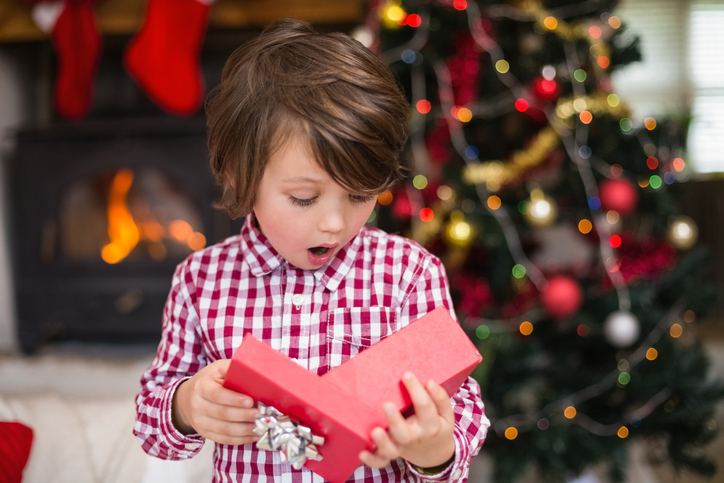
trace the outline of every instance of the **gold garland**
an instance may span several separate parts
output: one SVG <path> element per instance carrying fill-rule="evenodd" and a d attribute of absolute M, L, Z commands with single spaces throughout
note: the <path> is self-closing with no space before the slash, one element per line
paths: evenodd
<path fill-rule="evenodd" d="M 485 183 L 488 190 L 492 192 L 498 191 L 502 186 L 515 180 L 524 172 L 540 164 L 560 142 L 560 138 L 552 127 L 547 127 L 540 130 L 533 139 L 528 149 L 516 151 L 511 157 L 509 161 L 491 160 L 468 166 L 464 172 L 464 178 L 467 182 L 472 184 Z"/>
<path fill-rule="evenodd" d="M 492 192 L 498 191 L 505 185 L 515 180 L 525 172 L 541 164 L 561 141 L 554 127 L 549 126 L 542 129 L 536 134 L 528 148 L 517 151 L 507 161 L 495 160 L 485 161 L 475 165 L 470 165 L 465 168 L 463 176 L 466 182 L 472 184 L 485 183 L 487 189 Z M 607 94 L 600 92 L 591 96 L 583 96 L 560 99 L 556 105 L 555 112 L 558 119 L 566 129 L 570 129 L 574 116 L 586 110 L 595 116 L 604 114 L 608 114 L 618 119 L 629 116 L 629 110 L 621 101 L 613 107 L 608 100 Z"/>

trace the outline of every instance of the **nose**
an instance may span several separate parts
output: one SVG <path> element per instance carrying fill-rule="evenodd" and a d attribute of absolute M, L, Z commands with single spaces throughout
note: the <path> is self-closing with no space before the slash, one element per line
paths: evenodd
<path fill-rule="evenodd" d="M 343 231 L 346 226 L 345 215 L 344 210 L 340 207 L 335 207 L 324 210 L 321 216 L 318 225 L 318 229 L 322 232 L 335 234 Z"/>

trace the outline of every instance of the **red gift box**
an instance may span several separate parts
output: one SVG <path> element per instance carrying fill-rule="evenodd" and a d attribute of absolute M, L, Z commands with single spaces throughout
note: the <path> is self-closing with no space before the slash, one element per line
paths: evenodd
<path fill-rule="evenodd" d="M 247 334 L 236 352 L 223 385 L 271 406 L 311 429 L 313 433 L 324 437 L 325 441 L 319 450 L 324 460 L 305 462 L 306 467 L 333 483 L 344 482 L 360 464 L 358 454 L 363 449 L 373 450 L 374 444 L 370 435 L 374 427 L 388 428 L 381 404 L 391 400 L 403 414 L 411 408 L 411 401 L 402 381 L 402 375 L 409 370 L 422 382 L 433 379 L 452 395 L 475 367 L 482 359 L 475 347 L 444 307 L 438 308 L 355 356 L 321 377 L 301 367 L 289 358 Z"/>

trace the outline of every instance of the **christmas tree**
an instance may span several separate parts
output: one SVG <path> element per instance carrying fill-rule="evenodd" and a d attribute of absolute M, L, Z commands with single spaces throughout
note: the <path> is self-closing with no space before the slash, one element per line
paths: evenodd
<path fill-rule="evenodd" d="M 510 0 L 504 3 L 482 0 L 373 1 L 367 22 L 354 35 L 382 55 L 399 78 L 411 102 L 411 138 L 406 156 L 411 171 L 408 183 L 380 196 L 374 222 L 386 230 L 411 236 L 441 258 L 447 269 L 459 319 L 485 358 L 476 373 L 492 425 L 484 450 L 492 457 L 497 482 L 514 482 L 532 468 L 545 480 L 564 481 L 595 465 L 608 464 L 611 481 L 624 481 L 630 441 L 645 438 L 652 452 L 678 469 L 712 476 L 715 465 L 697 450 L 715 437 L 714 405 L 724 394 L 723 386 L 706 382 L 707 361 L 690 323 L 717 303 L 716 291 L 702 282 L 708 262 L 707 254 L 696 246 L 696 224 L 678 212 L 676 200 L 688 175 L 685 147 L 686 119 L 649 119 L 636 124 L 625 104 L 612 90 L 610 74 L 640 58 L 638 39 L 627 37 L 611 0 Z"/>

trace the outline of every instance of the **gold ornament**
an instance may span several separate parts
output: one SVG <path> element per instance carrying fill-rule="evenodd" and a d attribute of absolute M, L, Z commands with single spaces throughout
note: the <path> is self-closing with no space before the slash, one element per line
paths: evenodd
<path fill-rule="evenodd" d="M 544 194 L 542 190 L 536 188 L 532 190 L 528 207 L 524 215 L 525 220 L 531 225 L 537 227 L 542 227 L 550 225 L 556 218 L 557 214 L 557 206 L 555 202 Z"/>
<path fill-rule="evenodd" d="M 669 224 L 669 228 L 667 232 L 667 238 L 675 247 L 681 250 L 686 250 L 692 248 L 696 243 L 698 239 L 698 228 L 694 220 L 687 216 L 681 216 L 673 217 Z"/>

